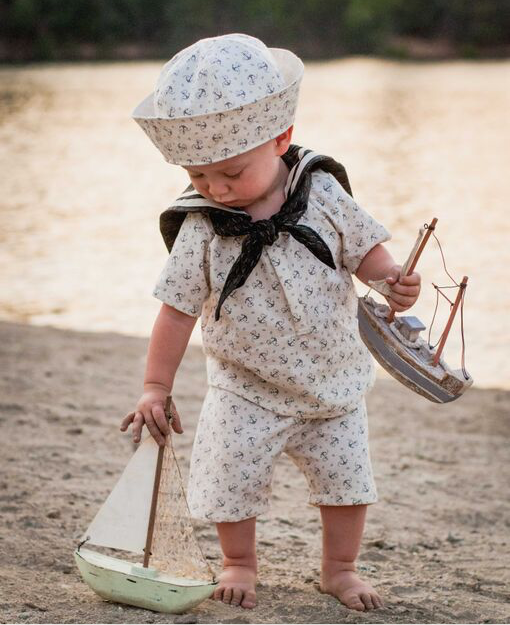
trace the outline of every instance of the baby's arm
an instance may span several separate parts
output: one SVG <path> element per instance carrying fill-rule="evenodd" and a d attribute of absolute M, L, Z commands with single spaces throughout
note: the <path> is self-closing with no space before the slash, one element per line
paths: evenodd
<path fill-rule="evenodd" d="M 167 395 L 171 393 L 176 373 L 188 344 L 191 333 L 198 318 L 186 314 L 166 304 L 162 304 L 160 311 L 156 319 L 149 344 L 146 368 L 144 379 L 144 392 L 137 404 L 134 411 L 123 419 L 120 429 L 124 432 L 132 422 L 132 434 L 134 442 L 139 442 L 142 428 L 145 422 L 151 434 L 159 445 L 164 445 L 164 436 L 169 433 L 168 423 L 164 413 L 164 406 Z M 180 418 L 174 406 L 172 406 L 173 415 L 172 426 L 175 432 L 182 433 Z"/>
<path fill-rule="evenodd" d="M 411 307 L 416 301 L 420 291 L 421 279 L 419 274 L 415 272 L 408 276 L 401 276 L 401 266 L 396 264 L 392 256 L 382 244 L 377 244 L 365 255 L 356 272 L 356 277 L 364 283 L 368 285 L 368 280 L 376 280 L 385 279 L 390 286 L 392 293 L 387 299 L 391 308 L 397 312 L 401 312 Z"/>

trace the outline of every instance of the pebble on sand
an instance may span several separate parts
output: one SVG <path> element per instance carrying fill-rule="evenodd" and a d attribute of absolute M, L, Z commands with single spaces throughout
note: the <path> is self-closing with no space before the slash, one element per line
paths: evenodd
<path fill-rule="evenodd" d="M 197 616 L 193 614 L 184 614 L 177 616 L 174 621 L 174 623 L 185 624 L 195 624 L 199 622 Z"/>

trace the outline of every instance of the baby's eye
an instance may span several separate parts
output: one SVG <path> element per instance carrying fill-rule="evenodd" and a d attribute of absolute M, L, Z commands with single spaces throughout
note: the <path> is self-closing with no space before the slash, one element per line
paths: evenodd
<path fill-rule="evenodd" d="M 241 171 L 237 173 L 232 175 L 226 174 L 225 174 L 227 178 L 234 179 L 239 178 L 241 176 L 242 170 Z"/>
<path fill-rule="evenodd" d="M 193 174 L 189 173 L 190 178 L 194 179 L 199 178 L 203 176 L 202 174 Z"/>

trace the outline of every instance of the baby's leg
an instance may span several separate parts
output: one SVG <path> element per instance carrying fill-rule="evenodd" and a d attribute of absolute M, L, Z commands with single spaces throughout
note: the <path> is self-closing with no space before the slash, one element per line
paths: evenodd
<path fill-rule="evenodd" d="M 224 569 L 220 577 L 220 582 L 214 593 L 214 598 L 245 608 L 252 608 L 256 605 L 255 590 L 257 567 L 255 541 L 256 516 L 268 511 L 274 460 L 280 454 L 286 440 L 285 431 L 295 422 L 291 417 L 283 418 L 231 392 L 215 387 L 209 387 L 201 412 L 193 446 L 188 487 L 188 504 L 193 517 L 207 521 L 215 522 L 224 556 Z"/>
<path fill-rule="evenodd" d="M 219 583 L 214 593 L 214 598 L 233 605 L 240 605 L 244 608 L 253 608 L 256 604 L 256 595 L 255 590 L 257 570 L 257 564 L 255 540 L 256 516 L 237 522 L 230 522 L 216 523 L 217 530 L 222 550 L 224 555 L 223 570 L 219 577 Z"/>
<path fill-rule="evenodd" d="M 320 586 L 322 591 L 338 598 L 343 604 L 352 609 L 362 611 L 383 607 L 383 602 L 381 598 L 371 585 L 361 580 L 356 573 L 355 561 L 359 551 L 366 513 L 367 505 L 352 505 L 350 506 L 320 506 L 323 528 L 323 549 L 321 582 Z"/>
<path fill-rule="evenodd" d="M 305 475 L 310 487 L 309 503 L 320 507 L 323 526 L 323 556 L 321 580 L 321 589 L 337 598 L 349 608 L 362 611 L 382 606 L 382 600 L 370 585 L 359 579 L 355 572 L 355 563 L 362 537 L 367 504 L 378 501 L 369 454 L 367 417 L 364 401 L 351 410 L 334 418 L 305 420 L 299 435 L 289 439 L 285 450 Z"/>

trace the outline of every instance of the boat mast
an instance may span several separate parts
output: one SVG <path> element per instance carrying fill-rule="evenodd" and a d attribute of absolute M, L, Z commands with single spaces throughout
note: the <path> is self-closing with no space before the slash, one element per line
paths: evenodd
<path fill-rule="evenodd" d="M 433 364 L 435 367 L 438 364 L 439 360 L 455 317 L 458 308 L 462 299 L 468 281 L 468 277 L 464 276 L 460 284 L 456 299 L 454 303 L 446 326 L 441 337 L 440 343 L 434 357 Z"/>
<path fill-rule="evenodd" d="M 143 567 L 148 568 L 151 552 L 153 536 L 157 507 L 163 460 L 166 444 L 166 438 L 165 441 L 165 445 L 159 447 L 155 473 L 151 505 L 144 555 Z M 171 396 L 169 395 L 166 400 L 165 409 L 165 414 L 169 419 L 169 424 L 171 421 Z"/>
<path fill-rule="evenodd" d="M 413 260 L 407 271 L 406 276 L 412 274 L 427 242 L 430 236 L 434 230 L 437 222 L 437 218 L 433 218 L 433 219 L 428 227 L 426 232 L 417 251 Z M 387 322 L 389 323 L 393 322 L 395 316 L 395 312 L 391 308 L 387 318 Z"/>
<path fill-rule="evenodd" d="M 147 568 L 149 564 L 149 559 L 150 559 L 152 543 L 154 528 L 159 488 L 161 477 L 161 472 L 165 447 L 161 446 L 159 448 L 153 489 L 151 507 L 144 554 L 144 558 L 143 567 Z"/>

